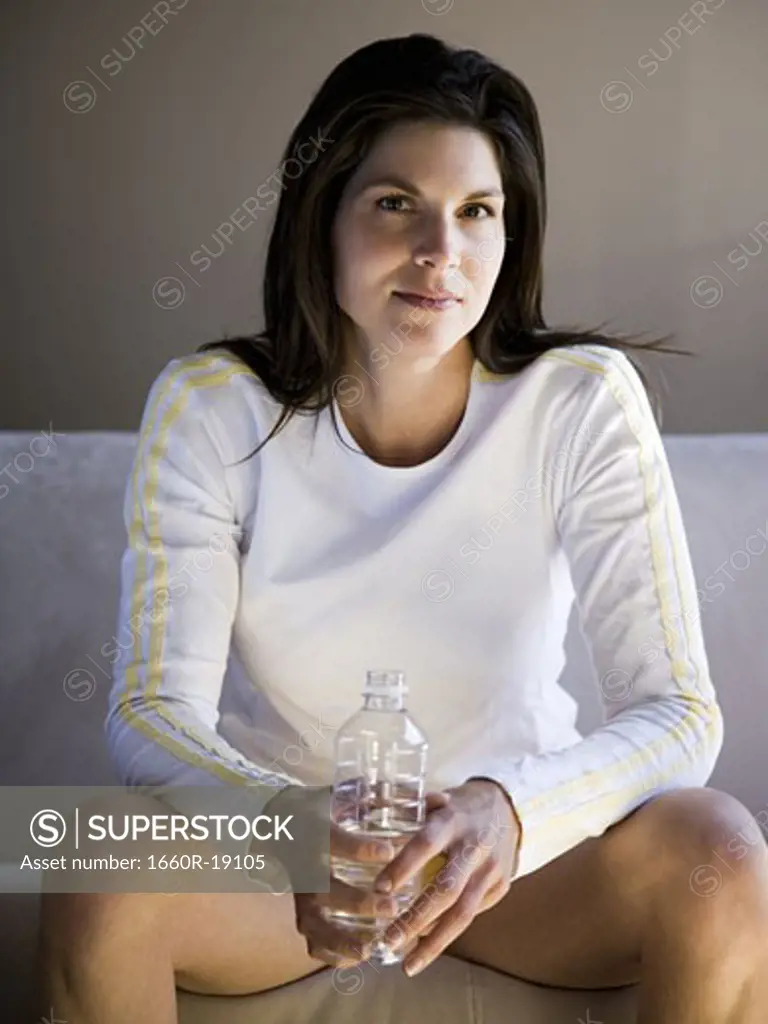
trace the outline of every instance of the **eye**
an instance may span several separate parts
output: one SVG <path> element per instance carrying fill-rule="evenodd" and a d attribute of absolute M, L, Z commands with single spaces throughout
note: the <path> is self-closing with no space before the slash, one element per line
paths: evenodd
<path fill-rule="evenodd" d="M 403 213 L 405 211 L 402 207 L 385 209 L 381 204 L 390 203 L 396 204 L 408 202 L 407 196 L 399 194 L 389 194 L 382 197 L 376 201 L 376 207 L 383 212 Z M 496 213 L 493 207 L 483 203 L 472 203 L 464 208 L 464 214 L 468 210 L 483 211 L 486 217 L 478 216 L 468 216 L 469 220 L 484 219 L 487 217 L 495 217 Z"/>
<path fill-rule="evenodd" d="M 380 198 L 375 204 L 377 208 L 383 212 L 396 212 L 394 213 L 404 212 L 401 210 L 384 210 L 381 205 L 382 203 L 391 202 L 397 203 L 398 202 L 406 202 L 406 197 L 398 194 L 390 194 Z"/>
<path fill-rule="evenodd" d="M 495 210 L 487 204 L 481 203 L 473 203 L 463 209 L 470 209 L 483 210 L 490 217 L 495 217 Z M 468 219 L 484 219 L 486 218 L 471 217 Z"/>

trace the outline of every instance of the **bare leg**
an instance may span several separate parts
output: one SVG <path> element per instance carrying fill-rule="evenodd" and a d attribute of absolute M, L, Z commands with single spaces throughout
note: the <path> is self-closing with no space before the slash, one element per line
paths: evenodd
<path fill-rule="evenodd" d="M 40 1013 L 80 1024 L 135 1024 L 138 1019 L 150 1024 L 174 1024 L 177 1020 L 176 987 L 206 994 L 232 995 L 255 993 L 305 976 L 326 967 L 307 953 L 304 938 L 296 931 L 292 895 L 264 893 L 179 893 L 172 895 L 134 892 L 60 893 L 42 892 L 38 970 L 41 992 Z M 134 812 L 158 811 L 158 804 L 138 794 L 124 797 Z"/>
<path fill-rule="evenodd" d="M 541 984 L 579 988 L 601 988 L 639 982 L 639 1024 L 759 1024 L 768 1020 L 768 848 L 755 818 L 734 797 L 709 788 L 680 789 L 651 800 L 597 839 L 590 839 L 543 868 L 513 883 L 507 895 L 494 907 L 478 916 L 446 952 Z"/>
<path fill-rule="evenodd" d="M 229 995 L 255 993 L 305 976 L 325 966 L 307 955 L 303 940 L 294 929 L 292 896 L 247 893 L 181 894 L 170 897 L 138 893 L 102 894 L 49 894 L 44 898 L 42 955 L 43 995 L 41 1006 L 47 1015 L 52 1006 L 57 1017 L 83 1024 L 134 1024 L 139 1019 L 150 1024 L 171 1024 L 177 1020 L 176 987 L 199 993 Z"/>

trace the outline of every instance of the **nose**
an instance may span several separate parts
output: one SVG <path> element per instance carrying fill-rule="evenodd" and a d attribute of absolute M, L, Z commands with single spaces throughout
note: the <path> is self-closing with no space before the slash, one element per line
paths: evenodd
<path fill-rule="evenodd" d="M 442 272 L 457 269 L 460 264 L 461 258 L 453 225 L 442 220 L 437 220 L 426 227 L 414 246 L 414 262 L 419 266 L 426 266 L 434 268 Z"/>

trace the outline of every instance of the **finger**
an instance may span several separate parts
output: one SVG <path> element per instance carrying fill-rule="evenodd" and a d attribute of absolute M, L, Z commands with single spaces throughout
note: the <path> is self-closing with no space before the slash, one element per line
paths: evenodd
<path fill-rule="evenodd" d="M 396 854 L 396 848 L 390 840 L 377 838 L 375 833 L 353 832 L 342 828 L 336 824 L 332 822 L 330 836 L 330 850 L 331 856 L 344 857 L 354 861 L 383 865 L 389 863 Z"/>
<path fill-rule="evenodd" d="M 430 859 L 422 873 L 422 887 L 426 887 L 441 875 L 448 862 L 448 856 L 446 852 L 443 852 Z"/>
<path fill-rule="evenodd" d="M 367 960 L 369 956 L 348 956 L 326 948 L 317 941 L 311 941 L 307 940 L 306 947 L 308 955 L 315 960 L 329 966 L 337 968 L 348 967 L 352 967 Z"/>
<path fill-rule="evenodd" d="M 437 922 L 428 937 L 423 937 L 414 950 L 409 954 L 404 963 L 404 970 L 410 977 L 420 972 L 445 951 L 468 927 L 479 911 L 488 883 L 480 877 L 475 877 L 466 887 L 457 901 Z"/>
<path fill-rule="evenodd" d="M 378 875 L 374 882 L 374 888 L 380 892 L 396 891 L 425 868 L 431 859 L 438 856 L 454 840 L 455 818 L 451 808 L 447 806 L 432 813 L 424 827 L 409 840 L 404 847 Z"/>
<path fill-rule="evenodd" d="M 304 935 L 309 955 L 335 966 L 351 966 L 370 958 L 372 946 L 371 933 L 354 931 L 350 929 L 342 929 L 318 917 L 309 922 Z"/>
<path fill-rule="evenodd" d="M 485 895 L 481 907 L 482 911 L 490 909 L 503 899 L 509 890 L 510 886 L 508 880 L 501 878 L 491 887 Z"/>
<path fill-rule="evenodd" d="M 328 894 L 322 894 L 322 905 L 334 911 L 340 911 L 374 917 L 378 919 L 392 920 L 397 917 L 400 909 L 395 896 L 384 896 L 373 892 L 369 889 L 364 889 L 349 885 L 332 876 Z"/>
<path fill-rule="evenodd" d="M 450 803 L 451 795 L 444 791 L 429 791 L 425 797 L 425 809 L 427 814 L 446 806 Z"/>
<path fill-rule="evenodd" d="M 455 845 L 451 851 L 451 856 L 445 867 L 433 882 L 426 886 L 408 910 L 387 928 L 382 940 L 393 947 L 405 947 L 414 939 L 425 935 L 427 927 L 432 929 L 462 897 L 467 888 L 480 884 L 486 894 L 496 883 L 493 863 L 487 862 L 469 874 L 462 862 L 460 850 Z"/>
<path fill-rule="evenodd" d="M 424 934 L 426 928 L 431 927 L 456 901 L 469 880 L 467 873 L 459 870 L 460 866 L 454 855 L 448 860 L 443 868 L 422 890 L 403 914 L 388 926 L 383 935 L 383 941 L 393 948 L 406 946 L 414 939 Z"/>

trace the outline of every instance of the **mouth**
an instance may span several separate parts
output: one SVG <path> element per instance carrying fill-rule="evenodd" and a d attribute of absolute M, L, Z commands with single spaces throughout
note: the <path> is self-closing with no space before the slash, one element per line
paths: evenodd
<path fill-rule="evenodd" d="M 429 296 L 418 293 L 398 292 L 394 292 L 395 297 L 408 304 L 414 306 L 419 306 L 426 309 L 443 310 L 455 307 L 462 304 L 463 300 L 456 296 L 451 294 L 446 294 L 438 296 Z"/>

